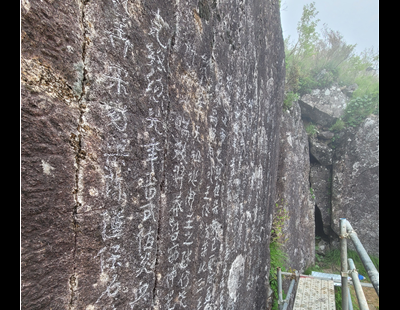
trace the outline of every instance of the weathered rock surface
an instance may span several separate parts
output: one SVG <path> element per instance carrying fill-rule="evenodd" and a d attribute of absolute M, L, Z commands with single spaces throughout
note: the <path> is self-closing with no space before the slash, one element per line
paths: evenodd
<path fill-rule="evenodd" d="M 328 146 L 327 142 L 314 137 L 310 137 L 310 154 L 323 166 L 327 166 L 332 165 L 333 156 L 333 152 L 332 148 Z"/>
<path fill-rule="evenodd" d="M 317 243 L 316 248 L 316 252 L 317 254 L 325 256 L 326 254 L 330 249 L 330 245 L 327 241 L 323 240 L 321 240 Z"/>
<path fill-rule="evenodd" d="M 107 0 L 48 2 L 22 1 L 22 82 L 21 269 L 21 300 L 23 309 L 49 308 L 62 309 L 265 309 L 269 258 L 268 248 L 275 194 L 284 75 L 284 54 L 278 1 L 174 1 Z"/>
<path fill-rule="evenodd" d="M 21 309 L 67 309 L 71 298 L 70 286 L 73 282 L 75 249 L 75 226 L 72 215 L 76 206 L 75 193 L 77 189 L 76 179 L 77 159 L 79 146 L 78 131 L 80 112 L 78 104 L 82 80 L 82 65 L 81 58 L 83 38 L 80 25 L 80 11 L 76 1 L 65 0 L 62 4 L 37 1 L 22 1 L 21 21 L 22 25 L 21 38 L 22 57 L 21 62 L 21 247 Z"/>
<path fill-rule="evenodd" d="M 295 102 L 291 110 L 283 113 L 280 134 L 281 139 L 277 185 L 276 200 L 279 206 L 278 209 L 282 207 L 287 211 L 288 217 L 283 228 L 283 234 L 286 241 L 283 246 L 284 251 L 288 254 L 288 266 L 302 272 L 308 266 L 314 263 L 315 257 L 315 231 L 314 204 L 311 198 L 309 184 L 309 175 L 310 167 L 308 137 L 301 119 L 301 114 L 299 105 Z"/>
<path fill-rule="evenodd" d="M 361 241 L 369 254 L 379 255 L 379 117 L 371 114 L 357 129 L 348 131 L 342 136 L 338 144 L 333 165 L 332 217 L 333 219 L 333 229 L 339 234 L 339 218 L 347 218 L 357 233 Z"/>
<path fill-rule="evenodd" d="M 330 140 L 334 137 L 334 133 L 329 131 L 322 131 L 317 134 L 317 137 L 322 140 Z"/>
<path fill-rule="evenodd" d="M 332 126 L 336 121 L 342 115 L 347 103 L 348 99 L 338 86 L 335 85 L 331 87 L 323 90 L 317 89 L 313 90 L 311 94 L 303 95 L 299 101 L 302 113 L 302 117 L 310 120 L 315 123 L 319 124 L 323 126 L 328 127 Z"/>
<path fill-rule="evenodd" d="M 352 84 L 352 85 L 342 88 L 342 92 L 349 97 L 351 97 L 356 89 L 358 88 L 358 85 L 356 84 Z"/>

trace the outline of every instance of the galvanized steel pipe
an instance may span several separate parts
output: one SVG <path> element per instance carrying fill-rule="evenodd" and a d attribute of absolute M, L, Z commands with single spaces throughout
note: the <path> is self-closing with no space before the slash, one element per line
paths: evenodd
<path fill-rule="evenodd" d="M 277 275 L 278 293 L 278 299 L 279 297 L 278 304 L 278 308 L 281 310 L 282 308 L 283 297 L 282 296 L 282 281 L 281 268 L 279 267 L 277 267 Z"/>
<path fill-rule="evenodd" d="M 286 310 L 289 304 L 293 288 L 294 288 L 295 280 L 294 278 L 291 282 L 286 298 L 284 303 L 283 308 L 282 310 Z"/>
<path fill-rule="evenodd" d="M 348 304 L 349 310 L 353 310 L 352 299 L 351 300 L 350 290 L 348 286 L 348 297 L 349 295 L 348 300 L 349 301 Z"/>
<path fill-rule="evenodd" d="M 379 297 L 379 273 L 374 265 L 365 249 L 351 225 L 348 221 L 346 221 L 346 225 L 347 231 L 354 245 L 369 276 L 377 294 Z"/>
<path fill-rule="evenodd" d="M 358 273 L 355 267 L 353 260 L 349 258 L 348 261 L 351 272 L 351 276 L 353 280 L 353 283 L 355 290 L 359 306 L 360 306 L 360 310 L 369 310 L 369 309 L 360 281 L 358 277 Z"/>
<path fill-rule="evenodd" d="M 342 295 L 342 309 L 344 310 L 348 310 L 348 303 L 349 299 L 348 292 L 348 277 L 347 254 L 346 223 L 347 222 L 345 218 L 341 218 L 340 221 L 340 238 L 341 260 L 341 273 Z"/>

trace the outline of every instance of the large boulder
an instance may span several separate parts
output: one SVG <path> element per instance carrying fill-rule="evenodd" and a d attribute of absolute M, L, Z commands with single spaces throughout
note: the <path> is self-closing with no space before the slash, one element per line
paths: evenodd
<path fill-rule="evenodd" d="M 333 227 L 334 231 L 339 235 L 339 218 L 347 218 L 352 225 L 369 254 L 379 255 L 379 117 L 371 114 L 358 128 L 345 132 L 338 143 L 335 158 L 333 164 L 332 209 Z"/>
<path fill-rule="evenodd" d="M 284 50 L 278 1 L 259 1 L 241 2 L 201 0 L 198 4 L 165 0 L 145 1 L 133 0 L 49 1 L 31 0 L 22 2 L 22 37 L 21 182 L 21 303 L 23 309 L 182 309 L 265 309 L 267 300 L 270 230 L 274 205 L 284 81 Z"/>
<path fill-rule="evenodd" d="M 301 107 L 302 117 L 320 125 L 327 127 L 331 126 L 342 116 L 347 103 L 349 99 L 336 84 L 326 89 L 317 89 L 313 90 L 311 94 L 303 95 L 299 101 L 300 107 Z"/>
<path fill-rule="evenodd" d="M 277 205 L 277 213 L 283 208 L 286 213 L 283 229 L 283 240 L 279 241 L 283 243 L 283 250 L 288 256 L 288 267 L 290 267 L 303 272 L 306 267 L 314 263 L 315 257 L 315 231 L 314 204 L 311 196 L 309 184 L 309 175 L 310 169 L 308 137 L 301 119 L 300 107 L 296 101 L 290 111 L 283 112 L 280 134 L 280 145 L 279 166 L 276 197 Z"/>
<path fill-rule="evenodd" d="M 310 153 L 318 163 L 322 165 L 323 166 L 328 166 L 332 165 L 333 155 L 333 149 L 328 145 L 328 141 L 327 140 L 319 139 L 316 137 L 310 137 Z"/>

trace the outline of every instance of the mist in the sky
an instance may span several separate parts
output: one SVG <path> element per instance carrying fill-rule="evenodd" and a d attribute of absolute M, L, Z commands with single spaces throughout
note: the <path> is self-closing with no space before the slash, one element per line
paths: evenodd
<path fill-rule="evenodd" d="M 297 24 L 301 17 L 304 5 L 314 2 L 318 12 L 317 19 L 320 19 L 317 29 L 320 31 L 325 23 L 331 30 L 338 31 L 343 35 L 345 41 L 349 44 L 358 44 L 354 52 L 359 53 L 368 48 L 374 47 L 375 51 L 379 49 L 379 0 L 286 0 L 282 0 L 281 12 L 282 24 L 284 38 L 291 37 L 291 41 L 297 40 Z"/>

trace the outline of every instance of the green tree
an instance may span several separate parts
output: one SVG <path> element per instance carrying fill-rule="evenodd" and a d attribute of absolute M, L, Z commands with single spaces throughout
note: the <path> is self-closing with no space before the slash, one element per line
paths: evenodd
<path fill-rule="evenodd" d="M 365 118 L 367 113 L 379 114 L 379 52 L 371 48 L 359 54 L 354 53 L 356 44 L 347 44 L 340 32 L 329 29 L 325 23 L 320 34 L 317 30 L 318 22 L 317 16 L 318 12 L 314 2 L 304 6 L 302 16 L 297 26 L 298 40 L 294 44 L 290 40 L 290 36 L 285 39 L 286 67 L 286 73 L 285 96 L 283 108 L 288 109 L 292 106 L 293 102 L 303 95 L 309 93 L 314 89 L 324 89 L 336 84 L 344 89 L 356 84 L 357 88 L 352 94 L 353 101 L 347 112 L 347 116 L 343 120 L 346 125 L 359 124 L 361 118 Z M 343 124 L 339 122 L 334 130 L 339 131 Z M 355 107 L 363 107 L 362 111 L 356 112 Z"/>
<path fill-rule="evenodd" d="M 287 103 L 293 98 L 295 98 L 292 93 L 298 93 L 300 86 L 300 79 L 303 78 L 305 72 L 307 72 L 307 59 L 312 56 L 315 48 L 315 45 L 318 41 L 319 35 L 316 29 L 319 21 L 316 17 L 318 13 L 315 6 L 315 2 L 313 2 L 304 6 L 302 16 L 297 26 L 298 39 L 296 43 L 292 44 L 290 41 L 290 35 L 285 41 L 286 63 L 286 83 L 285 92 L 287 96 L 291 96 L 291 98 L 286 98 L 285 107 L 291 106 L 291 102 Z"/>

